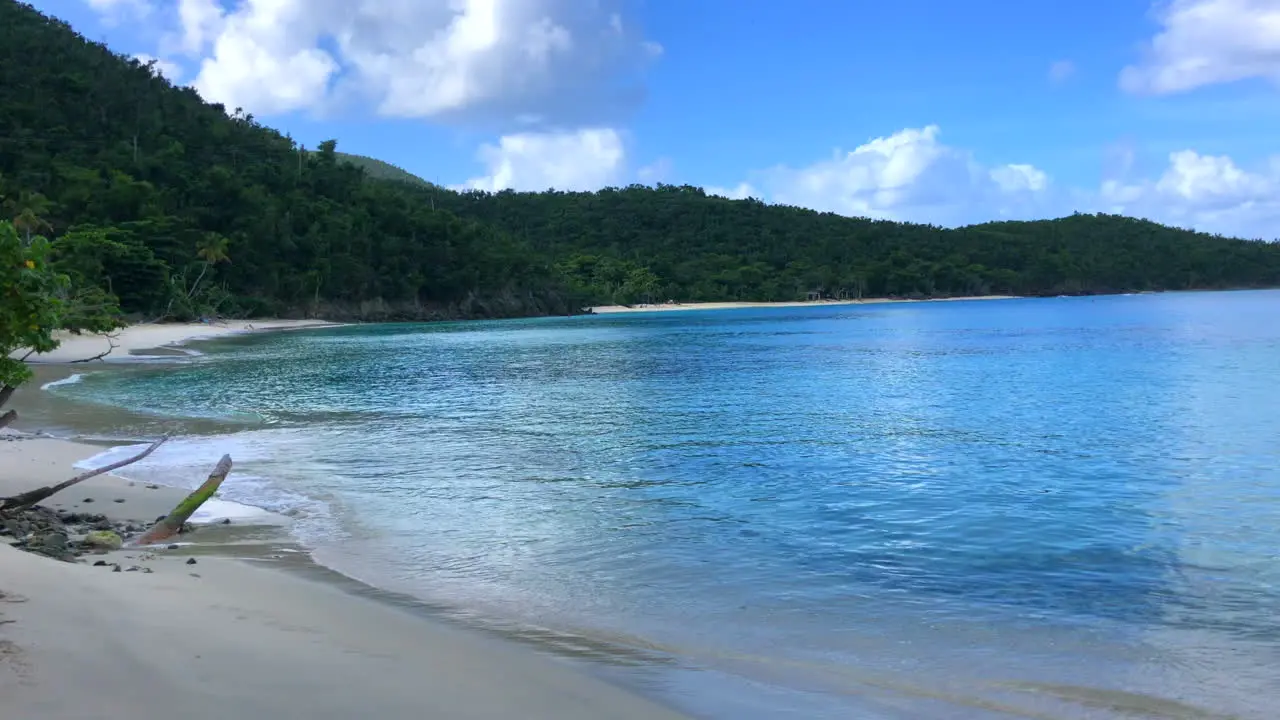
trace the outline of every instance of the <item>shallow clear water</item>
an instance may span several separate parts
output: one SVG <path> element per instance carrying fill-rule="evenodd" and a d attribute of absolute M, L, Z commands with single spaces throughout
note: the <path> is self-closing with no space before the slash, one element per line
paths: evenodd
<path fill-rule="evenodd" d="M 227 497 L 290 513 L 321 561 L 359 579 L 488 618 L 544 628 L 564 646 L 644 648 L 656 663 L 619 676 L 709 717 L 1128 717 L 1271 717 L 1280 699 L 1280 474 L 1280 292 L 1242 292 L 695 312 L 429 325 L 384 325 L 244 338 L 204 346 L 209 354 L 176 368 L 141 367 L 87 374 L 48 393 L 139 411 L 132 431 L 184 417 L 215 425 L 223 434 L 182 438 L 131 473 L 191 485 L 226 451 L 238 461 Z"/>

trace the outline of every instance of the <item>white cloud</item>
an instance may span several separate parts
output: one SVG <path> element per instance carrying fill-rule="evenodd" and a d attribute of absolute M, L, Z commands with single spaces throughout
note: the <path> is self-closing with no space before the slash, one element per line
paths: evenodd
<path fill-rule="evenodd" d="M 161 59 L 145 54 L 138 54 L 133 57 L 143 64 L 154 63 L 153 70 L 174 84 L 182 77 L 182 68 L 175 63 Z"/>
<path fill-rule="evenodd" d="M 971 154 L 939 142 L 940 129 L 934 124 L 923 128 L 908 128 L 888 136 L 876 138 L 848 152 L 836 152 L 830 159 L 799 168 L 779 167 L 758 173 L 758 184 L 716 191 L 728 197 L 752 194 L 776 202 L 848 215 L 952 225 L 980 219 L 1031 217 L 1041 212 L 1051 184 L 1046 173 L 1025 163 L 987 167 L 978 163 Z"/>
<path fill-rule="evenodd" d="M 1156 13 L 1161 30 L 1150 42 L 1140 63 L 1124 68 L 1120 76 L 1120 85 L 1124 90 L 1135 93 L 1166 94 L 1182 92 L 1209 85 L 1258 78 L 1280 83 L 1280 0 L 1173 0 L 1157 5 Z"/>
<path fill-rule="evenodd" d="M 1064 82 L 1075 74 L 1076 70 L 1074 63 L 1068 60 L 1061 60 L 1051 63 L 1048 72 L 1049 80 L 1056 84 Z"/>
<path fill-rule="evenodd" d="M 261 114 L 330 108 L 337 100 L 358 102 L 384 116 L 465 121 L 487 120 L 503 125 L 534 122 L 541 126 L 592 123 L 639 98 L 639 75 L 661 52 L 661 47 L 646 40 L 619 12 L 627 0 L 257 0 L 178 0 L 162 5 L 169 35 L 157 54 L 183 52 L 199 62 L 200 70 L 192 84 L 206 99 Z M 145 0 L 86 0 L 105 13 L 124 3 L 145 4 Z"/>
<path fill-rule="evenodd" d="M 653 162 L 640 168 L 636 174 L 637 179 L 640 183 L 649 185 L 667 181 L 672 173 L 673 163 L 671 159 L 666 157 L 661 157 Z"/>
<path fill-rule="evenodd" d="M 1280 155 L 1258 168 L 1246 169 L 1227 156 L 1204 155 L 1188 149 L 1169 154 L 1168 164 L 1157 178 L 1132 178 L 1136 152 L 1132 142 L 1121 142 L 1107 150 L 1109 173 L 1094 189 L 1056 187 L 1047 172 L 1026 163 L 983 166 L 968 152 L 940 143 L 940 130 L 933 125 L 905 130 L 872 140 L 852 150 L 803 167 L 781 167 L 752 174 L 754 182 L 743 182 L 734 187 L 707 187 L 707 193 L 737 200 L 748 197 L 847 215 L 952 226 L 1001 219 L 1031 219 L 1060 216 L 1076 211 L 1116 213 L 1146 218 L 1168 224 L 1239 237 L 1275 239 L 1280 236 Z"/>
<path fill-rule="evenodd" d="M 734 200 L 740 200 L 754 197 L 759 198 L 760 194 L 750 183 L 742 182 L 732 188 L 728 188 L 717 186 L 707 186 L 704 190 L 708 195 L 721 197 Z"/>
<path fill-rule="evenodd" d="M 1241 169 L 1231 157 L 1202 155 L 1192 150 L 1183 150 L 1169 154 L 1168 166 L 1158 178 L 1133 180 L 1111 179 L 1104 181 L 1095 199 L 1099 210 L 1142 217 L 1169 224 L 1240 237 L 1272 239 L 1280 238 L 1280 157 L 1273 158 L 1266 166 L 1254 171 Z"/>
<path fill-rule="evenodd" d="M 460 189 L 541 191 L 551 188 L 565 191 L 598 189 L 619 182 L 625 168 L 625 147 L 620 133 L 610 128 L 590 128 L 570 132 L 526 133 L 502 136 L 497 145 L 482 145 L 477 156 L 486 167 L 488 174 L 467 181 Z"/>

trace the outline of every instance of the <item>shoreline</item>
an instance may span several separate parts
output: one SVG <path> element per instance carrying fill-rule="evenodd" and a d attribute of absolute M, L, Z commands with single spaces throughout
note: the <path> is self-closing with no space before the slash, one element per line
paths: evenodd
<path fill-rule="evenodd" d="M 63 562 L 9 547 L 11 537 L 0 537 L 0 693 L 15 716 L 156 716 L 181 706 L 188 717 L 268 716 L 351 717 L 372 712 L 387 718 L 451 717 L 676 718 L 685 716 L 596 673 L 590 665 L 525 641 L 434 616 L 405 597 L 397 601 L 380 590 L 322 566 L 279 525 L 241 519 L 228 526 L 206 524 L 168 549 L 117 550 L 102 559 L 143 572 L 114 573 L 109 566 Z M 58 482 L 79 473 L 74 466 L 112 447 L 71 438 L 7 431 L 0 435 L 0 496 Z M 90 479 L 41 503 L 58 511 L 103 514 L 114 520 L 148 523 L 168 511 L 190 491 L 184 488 L 151 485 L 108 474 Z M 258 322 L 225 325 L 131 326 L 116 336 L 111 364 L 148 361 L 143 351 L 247 332 L 333 327 L 335 323 Z M 68 359 L 92 348 L 83 342 L 47 355 L 39 362 L 73 369 Z M 199 673 L 197 685 L 183 673 L 189 667 Z M 104 337 L 82 339 L 109 348 Z"/>
<path fill-rule="evenodd" d="M 144 353 L 150 350 L 179 348 L 187 343 L 245 334 L 340 327 L 345 324 L 319 320 L 292 320 L 264 319 L 260 320 L 231 320 L 214 323 L 150 323 L 129 325 L 107 335 L 93 334 L 75 335 L 61 330 L 54 336 L 62 342 L 58 348 L 48 353 L 34 354 L 25 361 L 32 364 L 70 365 L 82 363 L 98 357 L 104 362 L 123 363 L 152 359 Z"/>
<path fill-rule="evenodd" d="M 629 306 L 617 305 L 594 306 L 590 308 L 592 314 L 611 314 L 688 311 L 816 307 L 832 307 L 866 305 L 973 301 L 986 301 L 1020 299 L 1019 296 L 998 295 L 915 299 L 897 298 L 874 298 L 838 300 L 758 302 L 752 301 L 668 303 Z"/>

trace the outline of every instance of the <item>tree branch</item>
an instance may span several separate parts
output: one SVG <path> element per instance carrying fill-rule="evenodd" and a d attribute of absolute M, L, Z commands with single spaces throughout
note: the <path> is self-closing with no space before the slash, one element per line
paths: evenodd
<path fill-rule="evenodd" d="M 108 334 L 103 335 L 107 340 L 109 345 L 108 349 L 94 356 L 70 361 L 69 364 L 85 363 L 103 359 L 119 346 L 113 341 L 116 335 Z"/>
<path fill-rule="evenodd" d="M 205 482 L 183 500 L 165 517 L 159 521 L 141 537 L 132 543 L 135 546 L 144 546 L 163 541 L 181 532 L 183 526 L 195 511 L 215 493 L 232 468 L 232 458 L 228 455 L 224 455 L 217 464 Z"/>
<path fill-rule="evenodd" d="M 0 499 L 0 512 L 29 507 L 61 491 L 93 477 L 104 474 L 139 461 L 148 456 L 170 438 L 167 433 L 143 451 L 131 457 L 94 470 L 89 471 L 58 484 L 35 489 L 18 495 Z"/>

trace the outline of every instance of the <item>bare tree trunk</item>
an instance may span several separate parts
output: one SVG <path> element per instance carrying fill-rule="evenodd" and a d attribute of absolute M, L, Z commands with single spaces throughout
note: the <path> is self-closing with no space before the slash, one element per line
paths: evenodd
<path fill-rule="evenodd" d="M 142 460 L 153 452 L 169 438 L 165 435 L 138 454 L 124 460 L 87 472 L 55 485 L 39 488 L 17 495 L 5 498 L 0 498 L 0 512 L 29 507 L 59 492 L 90 478 L 101 475 Z"/>
<path fill-rule="evenodd" d="M 185 498 L 164 518 L 159 521 L 147 532 L 132 544 L 137 545 L 149 545 L 164 541 L 181 532 L 182 527 L 195 511 L 215 493 L 232 468 L 232 460 L 230 455 L 224 455 L 203 484 Z"/>

